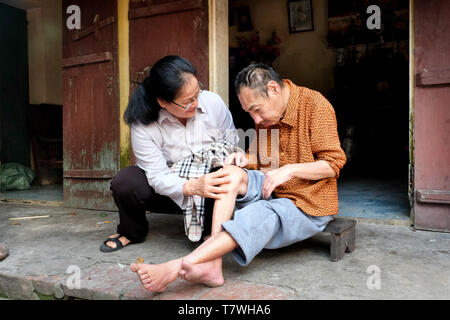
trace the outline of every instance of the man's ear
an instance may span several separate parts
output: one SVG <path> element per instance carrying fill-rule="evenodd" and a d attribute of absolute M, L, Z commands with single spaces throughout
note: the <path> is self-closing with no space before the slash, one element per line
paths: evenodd
<path fill-rule="evenodd" d="M 281 93 L 281 88 L 279 84 L 275 81 L 272 80 L 268 82 L 267 85 L 268 92 L 269 92 L 273 94 L 277 95 Z"/>
<path fill-rule="evenodd" d="M 158 103 L 163 109 L 167 109 L 167 107 L 168 103 L 164 100 L 160 98 L 158 98 L 156 99 Z"/>

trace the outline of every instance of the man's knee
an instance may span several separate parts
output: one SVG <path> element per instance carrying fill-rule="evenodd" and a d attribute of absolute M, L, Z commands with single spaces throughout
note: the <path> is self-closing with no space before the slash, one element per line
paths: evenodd
<path fill-rule="evenodd" d="M 231 189 L 241 195 L 245 194 L 247 190 L 248 180 L 248 176 L 247 171 L 239 167 L 232 165 L 224 165 L 223 170 L 230 173 L 231 182 L 230 185 Z"/>

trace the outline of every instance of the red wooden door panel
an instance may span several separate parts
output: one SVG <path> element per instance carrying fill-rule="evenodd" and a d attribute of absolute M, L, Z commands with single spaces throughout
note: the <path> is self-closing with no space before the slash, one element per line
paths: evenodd
<path fill-rule="evenodd" d="M 120 118 L 118 88 L 117 53 L 117 4 L 115 0 L 98 0 L 94 1 L 82 0 L 64 0 L 63 11 L 70 5 L 77 5 L 81 8 L 82 30 L 76 31 L 65 30 L 64 35 L 63 64 L 64 97 L 63 108 L 64 162 L 64 202 L 66 206 L 80 208 L 108 210 L 116 210 L 109 188 L 111 179 L 119 170 Z"/>
<path fill-rule="evenodd" d="M 132 80 L 136 80 L 143 70 L 164 56 L 170 54 L 182 56 L 191 61 L 197 69 L 200 80 L 207 86 L 209 82 L 208 43 L 208 0 L 155 0 L 153 1 L 141 2 L 131 1 L 129 15 L 130 23 L 130 75 Z M 132 90 L 136 87 L 132 85 Z"/>
<path fill-rule="evenodd" d="M 414 48 L 416 81 L 414 110 L 415 114 L 414 130 L 415 146 L 414 157 L 415 161 L 414 180 L 415 193 L 414 212 L 415 227 L 421 229 L 450 231 L 450 105 L 450 38 L 446 30 L 450 30 L 450 2 L 446 0 L 414 0 L 415 27 L 414 34 L 415 50 Z"/>
<path fill-rule="evenodd" d="M 209 71 L 208 4 L 208 0 L 153 0 L 141 1 L 131 0 L 129 14 L 130 26 L 130 95 L 134 92 L 137 86 L 136 82 L 141 82 L 148 73 L 149 67 L 161 58 L 167 55 L 178 55 L 186 58 L 196 67 L 199 79 L 208 87 L 209 83 Z M 131 162 L 136 163 L 132 152 Z"/>

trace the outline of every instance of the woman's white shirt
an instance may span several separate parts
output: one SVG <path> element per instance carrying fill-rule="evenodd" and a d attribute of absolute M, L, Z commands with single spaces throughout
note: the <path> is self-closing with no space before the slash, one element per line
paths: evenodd
<path fill-rule="evenodd" d="M 174 116 L 164 109 L 160 111 L 158 120 L 146 125 L 134 123 L 131 127 L 131 143 L 137 162 L 137 166 L 144 170 L 149 184 L 156 193 L 170 197 L 180 208 L 185 209 L 187 199 L 183 193 L 183 186 L 186 180 L 173 173 L 169 168 L 176 162 L 186 158 L 208 146 L 213 142 L 226 140 L 234 144 L 238 144 L 238 137 L 230 111 L 218 94 L 208 91 L 203 91 L 198 98 L 198 105 L 195 116 L 187 120 L 186 126 L 182 125 Z"/>

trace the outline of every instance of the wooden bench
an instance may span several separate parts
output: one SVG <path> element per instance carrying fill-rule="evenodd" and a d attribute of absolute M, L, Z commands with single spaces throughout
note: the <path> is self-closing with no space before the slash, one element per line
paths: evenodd
<path fill-rule="evenodd" d="M 330 233 L 331 242 L 330 243 L 330 261 L 335 262 L 343 258 L 345 252 L 352 253 L 355 249 L 355 229 L 356 221 L 351 219 L 340 218 L 336 218 L 329 223 L 323 231 L 323 232 Z"/>

